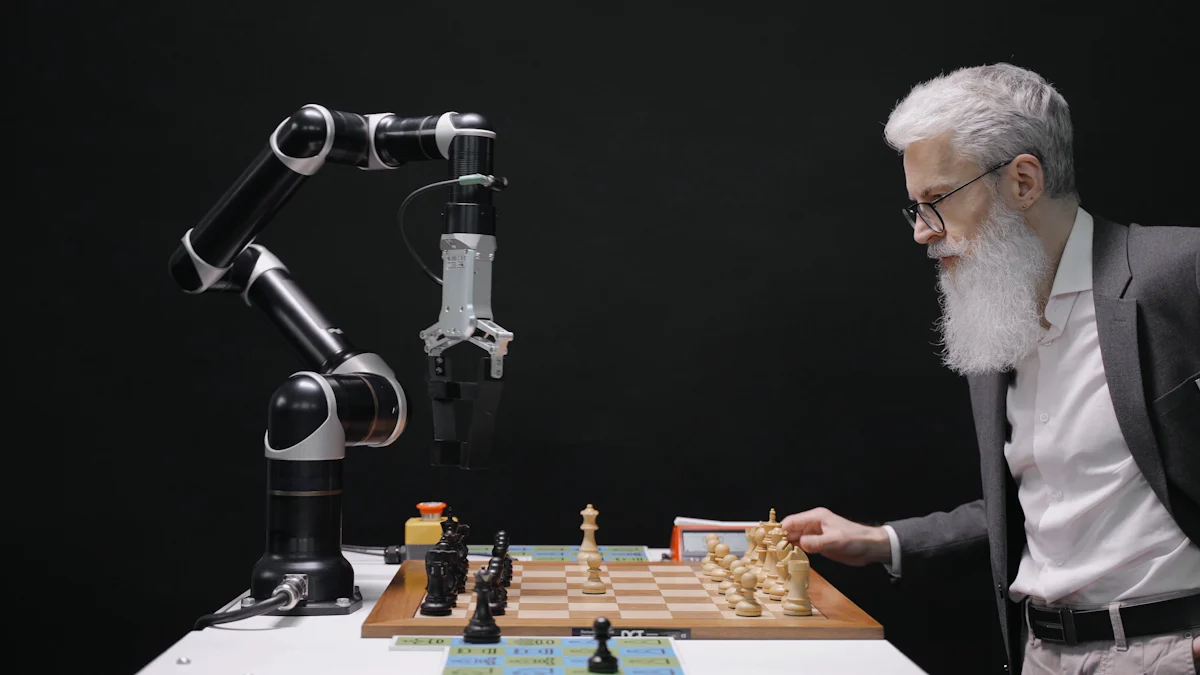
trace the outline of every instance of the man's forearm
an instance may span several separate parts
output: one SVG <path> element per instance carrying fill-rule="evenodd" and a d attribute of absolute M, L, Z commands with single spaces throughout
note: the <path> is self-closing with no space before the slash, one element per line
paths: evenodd
<path fill-rule="evenodd" d="M 888 522 L 883 526 L 893 538 L 893 556 L 891 564 L 885 565 L 894 576 L 900 576 L 902 562 L 917 561 L 931 557 L 962 552 L 974 547 L 987 544 L 987 533 L 984 502 L 980 499 L 960 506 L 948 512 L 936 512 L 923 516 Z"/>

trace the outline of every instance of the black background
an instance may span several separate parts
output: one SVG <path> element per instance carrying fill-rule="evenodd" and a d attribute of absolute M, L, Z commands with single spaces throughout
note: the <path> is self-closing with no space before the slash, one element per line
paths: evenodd
<path fill-rule="evenodd" d="M 1187 105 L 1198 59 L 1182 17 L 1053 13 L 1026 6 L 915 6 L 886 17 L 852 6 L 837 14 L 749 5 L 721 10 L 510 3 L 277 3 L 6 6 L 4 32 L 7 71 L 6 257 L 9 368 L 21 405 L 12 421 L 10 531 L 24 575 L 9 578 L 18 598 L 43 597 L 38 625 L 87 651 L 91 668 L 132 673 L 186 633 L 195 617 L 218 607 L 244 589 L 263 545 L 263 434 L 267 396 L 301 364 L 269 323 L 234 297 L 184 295 L 165 273 L 171 251 L 257 153 L 279 120 L 309 101 L 360 113 L 434 114 L 449 110 L 483 112 L 498 130 L 497 171 L 513 182 L 497 200 L 501 221 L 493 300 L 498 322 L 513 332 L 493 470 L 478 474 L 428 467 L 429 423 L 419 331 L 435 321 L 439 292 L 404 252 L 393 214 L 409 191 L 445 176 L 442 163 L 371 173 L 330 166 L 309 182 L 261 238 L 354 344 L 384 355 L 408 389 L 413 418 L 407 431 L 390 449 L 352 449 L 346 463 L 345 542 L 397 544 L 417 500 L 446 500 L 482 534 L 505 527 L 517 543 L 573 543 L 585 503 L 598 506 L 601 543 L 666 546 L 674 515 L 758 520 L 824 505 L 848 517 L 875 522 L 950 508 L 981 495 L 966 383 L 938 366 L 934 270 L 900 216 L 905 193 L 901 161 L 881 139 L 888 111 L 917 82 L 956 67 L 1007 60 L 1043 73 L 1069 99 L 1076 124 L 1078 179 L 1086 209 L 1123 222 L 1194 225 L 1194 106 Z M 879 566 L 853 570 L 816 557 L 813 567 L 884 624 L 888 639 L 931 673 L 984 672 L 999 662 L 999 632 L 983 557 L 895 587 Z M 415 241 L 435 264 L 441 196 L 425 195 L 410 210 Z M 43 599 L 66 590 L 69 611 Z"/>

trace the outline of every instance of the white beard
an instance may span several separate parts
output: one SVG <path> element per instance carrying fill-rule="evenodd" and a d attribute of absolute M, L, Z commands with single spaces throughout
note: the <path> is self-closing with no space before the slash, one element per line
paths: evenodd
<path fill-rule="evenodd" d="M 939 269 L 940 303 L 943 313 L 936 325 L 942 336 L 944 364 L 957 373 L 971 375 L 1011 370 L 1034 350 L 1042 333 L 1040 289 L 1053 270 L 1041 240 L 1028 228 L 1022 213 L 1006 208 L 998 199 L 978 237 L 972 240 L 952 243 L 944 238 L 928 246 L 928 257 L 959 256 L 952 269 Z"/>

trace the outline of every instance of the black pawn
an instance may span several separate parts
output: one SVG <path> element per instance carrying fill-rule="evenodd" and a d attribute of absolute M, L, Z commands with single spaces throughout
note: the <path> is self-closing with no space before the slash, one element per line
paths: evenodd
<path fill-rule="evenodd" d="M 446 577 L 449 572 L 447 565 L 443 562 L 435 559 L 427 560 L 426 565 L 427 581 L 426 596 L 420 606 L 420 614 L 430 616 L 445 616 L 450 615 L 455 602 L 445 593 L 446 585 Z"/>
<path fill-rule="evenodd" d="M 508 555 L 509 545 L 508 535 L 503 529 L 495 534 L 492 558 L 501 558 L 502 562 L 500 585 L 506 588 L 511 585 L 511 581 L 513 569 L 512 558 Z"/>
<path fill-rule="evenodd" d="M 490 577 L 483 570 L 476 572 L 474 589 L 476 609 L 463 634 L 464 642 L 471 644 L 492 644 L 500 642 L 501 632 L 490 611 Z"/>
<path fill-rule="evenodd" d="M 490 610 L 494 617 L 504 615 L 507 603 L 507 590 L 499 584 L 502 571 L 502 559 L 493 557 L 489 562 L 487 570 L 490 581 Z"/>
<path fill-rule="evenodd" d="M 595 653 L 588 661 L 588 672 L 595 673 L 618 673 L 618 659 L 608 650 L 607 641 L 611 635 L 611 623 L 607 618 L 599 617 L 594 621 L 594 636 L 598 643 L 598 647 Z"/>

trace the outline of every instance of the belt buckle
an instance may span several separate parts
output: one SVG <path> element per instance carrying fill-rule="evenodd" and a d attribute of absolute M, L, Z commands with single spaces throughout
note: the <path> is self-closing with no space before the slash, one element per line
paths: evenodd
<path fill-rule="evenodd" d="M 1029 605 L 1031 610 L 1044 614 L 1057 614 L 1058 622 L 1038 619 L 1035 615 L 1030 617 L 1031 623 L 1058 634 L 1049 636 L 1039 635 L 1039 639 L 1048 642 L 1072 645 L 1078 644 L 1073 613 L 1068 608 L 1052 609 L 1038 609 Z"/>

